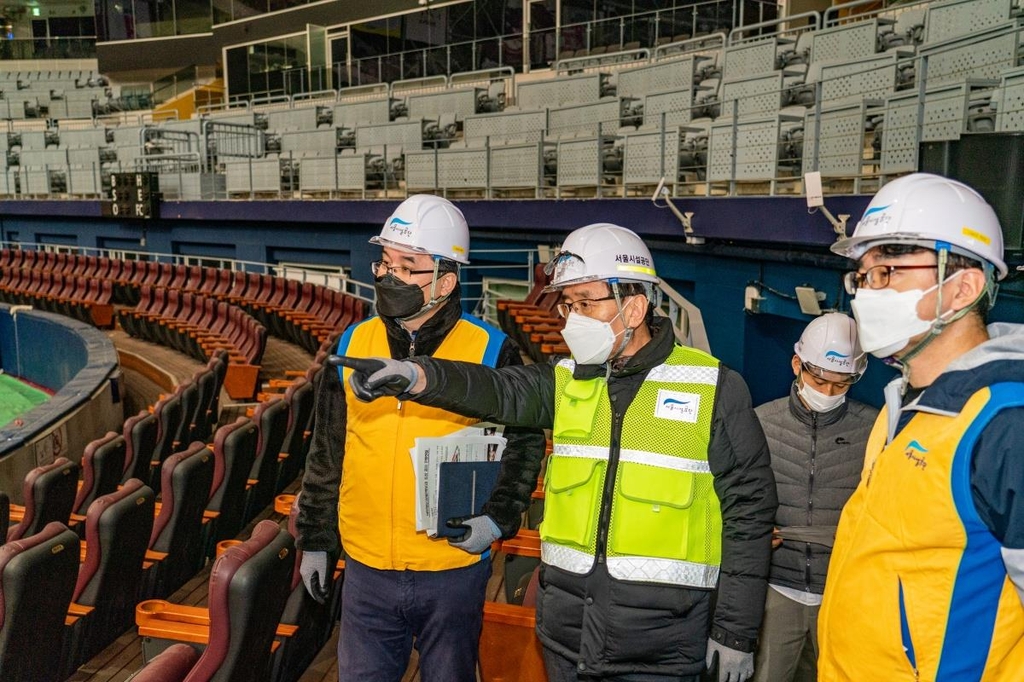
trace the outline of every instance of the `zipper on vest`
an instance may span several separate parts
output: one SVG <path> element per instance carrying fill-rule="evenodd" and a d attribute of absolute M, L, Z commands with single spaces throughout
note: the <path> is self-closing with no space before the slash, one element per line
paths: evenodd
<path fill-rule="evenodd" d="M 408 357 L 412 358 L 415 354 L 415 338 L 411 336 L 409 347 L 409 353 Z M 401 412 L 403 405 L 403 401 L 399 400 L 397 402 L 397 410 Z"/>
<path fill-rule="evenodd" d="M 613 412 L 613 419 L 611 427 L 610 449 L 608 463 L 601 502 L 596 550 L 596 560 L 598 564 L 603 564 L 606 559 L 606 549 L 615 480 L 619 461 L 622 422 L 624 414 L 616 408 Z M 610 394 L 610 398 L 614 402 L 613 398 Z"/>
<path fill-rule="evenodd" d="M 812 419 L 812 448 L 810 454 L 810 462 L 808 478 L 807 526 L 812 526 L 814 485 L 816 470 L 817 428 L 817 413 L 812 411 L 811 415 Z M 812 552 L 810 543 L 805 543 L 805 565 L 804 570 L 805 576 L 805 591 L 810 591 L 812 575 Z"/>

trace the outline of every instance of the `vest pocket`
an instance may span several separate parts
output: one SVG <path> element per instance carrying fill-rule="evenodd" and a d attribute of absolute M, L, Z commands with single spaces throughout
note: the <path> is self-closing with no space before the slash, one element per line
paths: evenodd
<path fill-rule="evenodd" d="M 545 517 L 540 526 L 540 536 L 545 540 L 572 544 L 585 547 L 589 546 L 594 536 L 602 476 L 598 475 L 598 467 L 605 464 L 600 460 L 574 457 L 554 456 L 549 459 L 545 485 Z"/>
<path fill-rule="evenodd" d="M 609 549 L 616 554 L 682 559 L 686 558 L 689 508 L 694 498 L 695 473 L 626 462 L 620 464 L 609 537 Z"/>
<path fill-rule="evenodd" d="M 557 439 L 585 439 L 590 436 L 598 409 L 605 380 L 598 378 L 587 380 L 570 380 L 564 387 L 559 405 L 555 412 L 552 436 Z"/>

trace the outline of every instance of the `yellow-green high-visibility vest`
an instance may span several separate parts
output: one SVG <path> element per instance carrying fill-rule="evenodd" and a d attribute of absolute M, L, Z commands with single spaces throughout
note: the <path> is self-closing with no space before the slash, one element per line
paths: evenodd
<path fill-rule="evenodd" d="M 663 364 L 651 369 L 624 415 L 607 538 L 606 557 L 609 574 L 621 580 L 710 588 L 716 586 L 721 558 L 721 511 L 707 459 L 719 366 L 718 359 L 695 349 L 677 345 Z M 573 380 L 574 361 L 565 359 L 557 365 L 553 451 L 546 470 L 544 519 L 540 529 L 543 562 L 577 574 L 589 573 L 596 558 L 603 493 L 610 463 L 613 412 L 604 378 Z"/>

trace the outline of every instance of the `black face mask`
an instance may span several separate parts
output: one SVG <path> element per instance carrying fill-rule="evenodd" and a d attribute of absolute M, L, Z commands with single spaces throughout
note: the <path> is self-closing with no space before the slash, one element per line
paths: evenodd
<path fill-rule="evenodd" d="M 406 284 L 390 273 L 375 281 L 376 301 L 376 307 L 379 314 L 385 317 L 400 319 L 408 318 L 419 312 L 424 305 L 423 288 L 414 284 Z"/>

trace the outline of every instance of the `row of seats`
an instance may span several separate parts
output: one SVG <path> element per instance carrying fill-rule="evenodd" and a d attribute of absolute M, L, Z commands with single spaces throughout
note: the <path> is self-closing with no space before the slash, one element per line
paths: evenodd
<path fill-rule="evenodd" d="M 78 275 L 68 275 L 58 272 L 24 268 L 5 268 L 0 271 L 0 300 L 13 304 L 26 305 L 71 317 L 101 328 L 111 328 L 113 324 L 113 286 L 111 280 L 101 280 Z"/>

